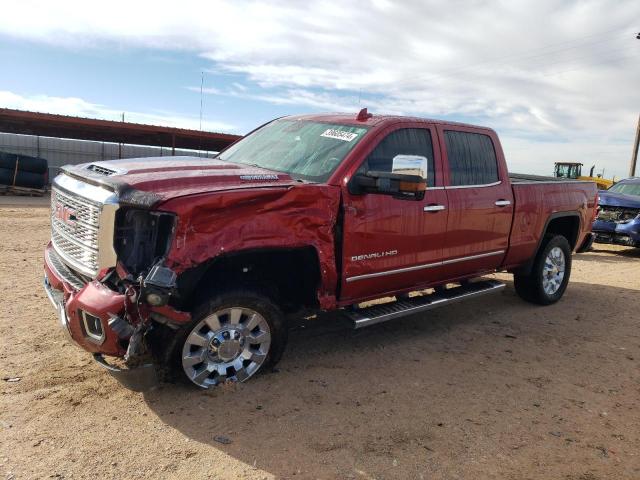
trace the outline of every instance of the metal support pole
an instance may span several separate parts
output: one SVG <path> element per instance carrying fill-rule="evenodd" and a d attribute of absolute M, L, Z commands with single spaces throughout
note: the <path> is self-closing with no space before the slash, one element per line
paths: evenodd
<path fill-rule="evenodd" d="M 122 143 L 119 143 L 119 154 L 118 158 L 121 159 L 122 157 Z M 122 116 L 122 123 L 126 122 L 125 121 L 125 114 L 123 111 Z"/>
<path fill-rule="evenodd" d="M 640 115 L 638 121 L 636 132 L 634 145 L 632 153 L 630 168 L 629 175 L 631 177 L 635 176 L 638 156 L 640 141 Z"/>

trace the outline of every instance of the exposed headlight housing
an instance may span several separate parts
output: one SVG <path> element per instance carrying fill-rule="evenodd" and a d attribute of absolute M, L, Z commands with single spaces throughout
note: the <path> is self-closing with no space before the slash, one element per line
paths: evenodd
<path fill-rule="evenodd" d="M 169 302 L 169 298 L 176 285 L 177 276 L 174 271 L 167 267 L 158 264 L 153 266 L 143 282 L 143 290 L 142 294 L 146 302 L 150 305 L 156 307 L 164 306 Z"/>
<path fill-rule="evenodd" d="M 133 208 L 121 208 L 116 215 L 116 227 L 114 237 L 114 245 L 118 258 L 130 273 L 137 275 L 146 271 L 160 259 L 166 255 L 170 247 L 175 229 L 176 218 L 175 214 L 165 212 L 151 211 Z"/>

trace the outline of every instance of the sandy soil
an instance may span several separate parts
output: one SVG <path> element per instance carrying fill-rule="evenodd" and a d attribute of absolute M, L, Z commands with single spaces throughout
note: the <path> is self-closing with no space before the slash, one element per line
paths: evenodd
<path fill-rule="evenodd" d="M 604 246 L 575 257 L 572 281 L 562 302 L 546 308 L 524 304 L 514 293 L 510 279 L 505 293 L 357 331 L 337 321 L 315 321 L 294 330 L 278 372 L 262 375 L 247 383 L 205 392 L 173 384 L 142 394 L 126 390 L 91 361 L 91 357 L 65 340 L 40 285 L 42 250 L 48 239 L 47 209 L 0 206 L 0 375 L 0 474 L 7 478 L 152 478 L 229 479 L 233 478 L 474 479 L 553 479 L 582 480 L 640 478 L 640 295 L 640 251 Z M 230 444 L 217 443 L 216 436 L 228 437 Z"/>

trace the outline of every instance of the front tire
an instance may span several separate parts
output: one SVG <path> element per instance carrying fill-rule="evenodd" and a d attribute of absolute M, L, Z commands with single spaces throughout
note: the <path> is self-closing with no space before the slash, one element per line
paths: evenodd
<path fill-rule="evenodd" d="M 543 245 L 537 255 L 529 275 L 514 275 L 514 283 L 515 289 L 519 296 L 529 302 L 541 305 L 549 305 L 558 301 L 563 295 L 567 287 L 570 278 L 572 257 L 571 256 L 571 249 L 567 240 L 563 235 L 547 236 Z"/>
<path fill-rule="evenodd" d="M 173 363 L 182 376 L 201 388 L 209 388 L 229 380 L 243 382 L 259 372 L 274 366 L 282 356 L 287 340 L 287 330 L 284 318 L 279 308 L 267 297 L 259 293 L 250 291 L 236 291 L 214 296 L 194 310 L 193 319 L 179 334 L 174 348 Z"/>

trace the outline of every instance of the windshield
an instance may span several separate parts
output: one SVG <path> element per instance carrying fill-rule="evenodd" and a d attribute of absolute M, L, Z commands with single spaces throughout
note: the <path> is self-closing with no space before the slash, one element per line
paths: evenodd
<path fill-rule="evenodd" d="M 225 161 L 258 166 L 267 169 L 287 173 L 296 178 L 319 182 L 326 181 L 339 164 L 361 139 L 367 131 L 367 127 L 340 125 L 300 120 L 282 119 L 270 123 L 244 138 L 216 157 Z"/>
<path fill-rule="evenodd" d="M 614 185 L 607 190 L 609 191 L 623 194 L 640 196 L 640 183 L 619 183 Z"/>

